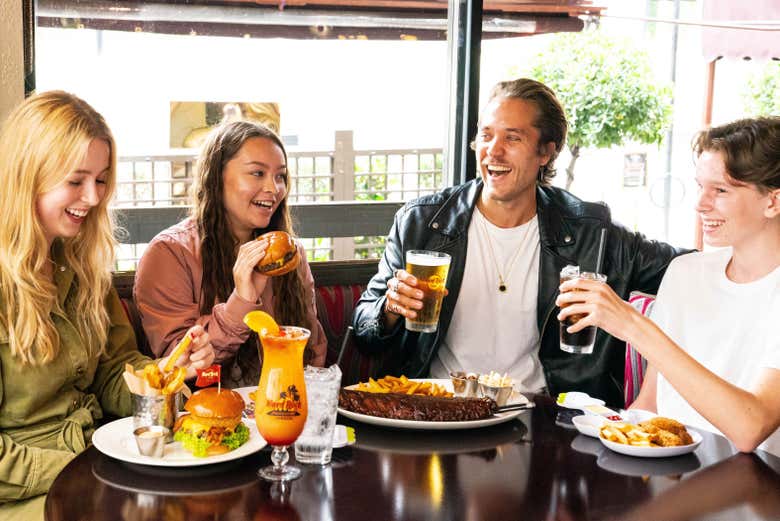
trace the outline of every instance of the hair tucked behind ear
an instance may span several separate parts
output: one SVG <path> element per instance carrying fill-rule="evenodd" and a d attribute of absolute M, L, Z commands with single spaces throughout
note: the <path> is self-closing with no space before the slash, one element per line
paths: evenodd
<path fill-rule="evenodd" d="M 276 134 L 266 127 L 245 121 L 240 121 L 218 127 L 209 136 L 204 144 L 199 158 L 193 190 L 193 207 L 192 214 L 197 223 L 201 242 L 201 252 L 203 275 L 200 299 L 200 312 L 208 315 L 216 302 L 226 302 L 234 288 L 232 269 L 237 256 L 238 240 L 231 232 L 224 203 L 224 182 L 223 171 L 227 163 L 236 155 L 247 140 L 254 138 L 268 139 L 280 148 L 287 162 L 287 155 L 282 142 Z M 306 307 L 303 283 L 296 269 L 288 274 L 273 278 L 273 286 L 275 306 L 275 319 L 280 323 L 312 327 L 306 320 Z M 294 235 L 286 195 L 274 213 L 267 228 L 255 230 L 255 236 L 270 231 L 280 230 Z M 289 178 L 286 182 L 289 191 Z"/>
<path fill-rule="evenodd" d="M 114 260 L 113 222 L 107 208 L 115 189 L 116 151 L 114 139 L 102 116 L 83 100 L 62 91 L 51 91 L 31 97 L 13 111 L 0 132 L 0 204 L 4 216 L 0 224 L 0 326 L 7 328 L 11 353 L 25 364 L 39 365 L 52 361 L 58 353 L 60 339 L 49 314 L 59 307 L 55 285 L 40 275 L 52 255 L 35 209 L 37 197 L 55 187 L 84 160 L 91 140 L 102 139 L 110 146 L 110 165 L 106 177 L 105 194 L 101 201 L 90 210 L 76 237 L 56 240 L 51 248 L 61 250 L 68 268 L 74 270 L 76 283 L 72 306 L 78 310 L 75 326 L 89 354 L 101 353 L 107 339 L 109 322 L 104 301 L 111 287 L 111 270 Z"/>

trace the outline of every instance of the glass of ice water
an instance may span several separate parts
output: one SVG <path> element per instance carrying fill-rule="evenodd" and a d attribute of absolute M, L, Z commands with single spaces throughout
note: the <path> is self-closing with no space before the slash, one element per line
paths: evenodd
<path fill-rule="evenodd" d="M 334 364 L 327 368 L 322 368 L 310 366 L 305 366 L 304 375 L 308 405 L 308 414 L 303 431 L 295 443 L 295 457 L 298 462 L 325 465 L 331 462 L 333 438 L 336 422 L 338 402 L 338 397 L 342 374 L 338 366 Z"/>

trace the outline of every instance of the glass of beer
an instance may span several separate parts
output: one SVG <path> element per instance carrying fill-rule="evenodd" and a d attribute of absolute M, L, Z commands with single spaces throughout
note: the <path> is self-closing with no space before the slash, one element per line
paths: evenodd
<path fill-rule="evenodd" d="M 568 333 L 567 328 L 577 323 L 584 315 L 572 315 L 560 322 L 560 347 L 563 351 L 575 354 L 591 354 L 594 346 L 596 330 L 596 326 L 589 326 L 575 333 Z M 595 280 L 599 282 L 605 283 L 607 279 L 606 275 L 589 272 L 579 272 L 579 267 L 575 266 L 567 266 L 561 270 L 560 281 L 562 283 L 568 280 L 580 279 Z"/>
<path fill-rule="evenodd" d="M 445 290 L 447 277 L 451 258 L 448 254 L 439 252 L 422 250 L 411 250 L 406 252 L 406 271 L 415 277 L 418 281 L 418 287 L 423 293 L 423 308 L 417 311 L 417 319 L 406 318 L 405 322 L 406 330 L 429 333 L 437 330 L 441 305 Z"/>

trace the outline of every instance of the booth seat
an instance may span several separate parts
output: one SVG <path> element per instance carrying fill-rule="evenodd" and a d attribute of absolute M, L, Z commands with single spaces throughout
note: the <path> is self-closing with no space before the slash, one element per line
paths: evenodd
<path fill-rule="evenodd" d="M 352 270 L 337 270 L 318 276 L 315 272 L 316 290 L 316 305 L 319 318 L 328 340 L 326 364 L 330 365 L 336 363 L 356 303 L 365 288 L 365 282 L 357 282 L 361 278 L 367 281 L 375 264 L 365 263 Z M 360 352 L 351 337 L 346 344 L 340 365 L 343 374 L 342 383 L 348 385 L 374 377 L 384 376 L 385 358 L 381 356 L 368 356 Z M 139 348 L 143 353 L 152 356 L 132 295 L 134 272 L 123 272 L 114 274 L 114 283 L 126 312 L 135 332 Z M 636 399 L 644 378 L 647 362 L 629 343 L 626 350 L 624 377 L 624 390 L 625 408 Z M 644 315 L 649 315 L 656 296 L 633 291 L 628 301 Z"/>
<path fill-rule="evenodd" d="M 626 343 L 626 351 L 624 377 L 624 392 L 625 408 L 629 407 L 637 397 L 643 381 L 647 366 L 647 361 L 633 347 L 630 343 Z M 629 303 L 642 314 L 646 316 L 650 315 L 656 296 L 635 291 L 630 294 Z"/>
<path fill-rule="evenodd" d="M 352 312 L 370 276 L 371 270 L 375 270 L 376 262 L 357 263 L 353 269 L 325 270 L 321 277 L 314 273 L 317 282 L 315 299 L 319 319 L 322 325 L 328 341 L 326 364 L 330 365 L 336 363 L 348 327 L 351 323 Z M 348 385 L 366 380 L 370 377 L 384 376 L 383 369 L 385 361 L 383 356 L 368 356 L 360 352 L 351 337 L 346 344 L 340 365 L 343 374 L 342 385 Z M 135 332 L 139 350 L 148 356 L 153 357 L 146 337 L 141 324 L 140 316 L 133 300 L 134 272 L 114 273 L 113 281 L 127 315 Z M 365 277 L 363 282 L 357 280 Z"/>

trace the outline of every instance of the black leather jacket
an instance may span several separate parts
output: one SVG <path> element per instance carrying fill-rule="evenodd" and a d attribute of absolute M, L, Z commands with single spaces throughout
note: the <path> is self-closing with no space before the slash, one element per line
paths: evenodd
<path fill-rule="evenodd" d="M 483 183 L 477 179 L 410 202 L 397 212 L 376 274 L 370 281 L 355 310 L 353 320 L 358 346 L 366 353 L 384 352 L 387 362 L 379 371 L 422 378 L 428 374 L 432 358 L 447 333 L 462 282 L 466 257 L 468 227 Z M 609 404 L 622 406 L 625 344 L 599 329 L 592 355 L 572 355 L 559 349 L 559 325 L 554 301 L 558 293 L 560 270 L 568 264 L 578 265 L 585 271 L 594 271 L 600 231 L 604 226 L 608 229 L 606 253 L 602 270 L 608 277 L 608 284 L 626 300 L 633 289 L 655 294 L 668 263 L 676 256 L 687 252 L 656 241 L 651 241 L 611 221 L 609 209 L 604 204 L 584 202 L 562 189 L 539 186 L 537 190 L 537 211 L 541 246 L 537 320 L 541 341 L 539 356 L 550 393 L 578 390 L 606 400 Z M 449 293 L 443 302 L 438 331 L 434 333 L 418 333 L 406 331 L 401 320 L 392 331 L 385 331 L 382 311 L 385 303 L 386 284 L 395 269 L 404 267 L 404 252 L 411 249 L 425 249 L 446 252 L 452 257 L 447 286 Z"/>

